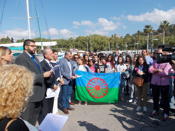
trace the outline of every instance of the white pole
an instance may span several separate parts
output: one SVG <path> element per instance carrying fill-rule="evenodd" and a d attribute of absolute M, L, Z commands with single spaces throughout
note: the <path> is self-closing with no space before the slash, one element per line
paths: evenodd
<path fill-rule="evenodd" d="M 27 17 L 28 31 L 28 38 L 31 39 L 31 27 L 30 18 L 31 20 L 30 13 L 29 4 L 29 0 L 26 0 L 26 5 Z"/>

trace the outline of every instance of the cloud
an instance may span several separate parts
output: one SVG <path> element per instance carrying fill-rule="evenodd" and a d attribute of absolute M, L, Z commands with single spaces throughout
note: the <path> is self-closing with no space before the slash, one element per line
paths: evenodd
<path fill-rule="evenodd" d="M 43 34 L 45 35 L 49 35 L 53 38 L 59 38 L 57 37 L 62 38 L 66 38 L 75 37 L 75 35 L 73 34 L 74 33 L 67 29 L 61 29 L 59 30 L 55 28 L 49 28 L 48 31 L 44 31 Z"/>
<path fill-rule="evenodd" d="M 61 29 L 59 32 L 60 35 L 64 36 L 64 38 L 68 38 L 73 37 L 73 34 L 70 30 L 66 29 Z"/>
<path fill-rule="evenodd" d="M 145 14 L 135 15 L 129 15 L 128 14 L 127 19 L 131 21 L 144 22 L 150 22 L 158 24 L 162 21 L 165 20 L 169 21 L 171 23 L 175 21 L 175 7 L 174 9 L 170 9 L 166 11 L 157 9 L 152 10 L 154 11 L 143 13 Z"/>
<path fill-rule="evenodd" d="M 59 31 L 55 28 L 49 28 L 47 32 L 46 30 L 44 33 L 46 35 L 50 34 L 49 35 L 53 36 L 57 36 L 59 33 Z"/>
<path fill-rule="evenodd" d="M 7 37 L 7 36 L 12 37 L 16 40 L 17 39 L 21 39 L 25 38 L 23 39 L 28 38 L 28 30 L 20 29 L 13 29 L 11 30 L 6 30 L 1 33 L 0 34 L 0 38 Z M 35 37 L 36 34 L 33 32 L 31 32 L 31 37 Z"/>
<path fill-rule="evenodd" d="M 120 15 L 122 16 L 112 16 L 111 19 L 117 21 L 119 21 L 127 18 L 126 17 L 125 15 Z"/>
<path fill-rule="evenodd" d="M 79 21 L 81 22 L 75 21 L 73 21 L 73 24 L 76 26 L 93 26 L 93 22 L 92 22 L 88 20 L 83 20 L 85 21 Z"/>
<path fill-rule="evenodd" d="M 108 32 L 101 30 L 87 30 L 84 32 L 88 35 L 98 34 L 99 35 L 108 35 Z"/>
<path fill-rule="evenodd" d="M 117 29 L 119 24 L 120 23 L 115 23 L 112 21 L 110 21 L 104 18 L 98 18 L 98 24 L 102 27 L 104 31 L 113 31 Z"/>
<path fill-rule="evenodd" d="M 111 32 L 115 31 L 119 28 L 120 24 L 121 23 L 117 22 L 104 18 L 99 18 L 95 21 L 97 22 L 93 22 L 89 20 L 75 21 L 73 21 L 73 25 L 78 28 L 83 27 L 85 28 L 85 33 L 89 35 L 90 34 L 108 35 Z"/>
<path fill-rule="evenodd" d="M 73 21 L 73 24 L 77 27 L 84 26 L 88 26 L 86 27 L 91 26 L 93 28 L 101 28 L 106 31 L 112 31 L 118 28 L 119 24 L 118 22 L 114 22 L 109 20 L 105 18 L 99 18 L 98 17 L 97 22 L 93 22 L 89 20 L 77 21 Z"/>

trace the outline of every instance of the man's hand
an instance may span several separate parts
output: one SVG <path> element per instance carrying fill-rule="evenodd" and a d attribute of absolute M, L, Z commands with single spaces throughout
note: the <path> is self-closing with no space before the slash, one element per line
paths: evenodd
<path fill-rule="evenodd" d="M 50 77 L 53 72 L 51 71 L 46 71 L 48 72 L 44 72 L 43 75 L 44 78 Z"/>
<path fill-rule="evenodd" d="M 61 78 L 59 81 L 62 86 L 64 84 L 64 80 Z"/>
<path fill-rule="evenodd" d="M 175 66 L 175 60 L 172 60 L 172 62 Z"/>
<path fill-rule="evenodd" d="M 75 76 L 71 76 L 71 79 L 76 79 L 76 77 Z"/>
<path fill-rule="evenodd" d="M 53 87 L 54 90 L 57 90 L 58 88 L 57 84 L 56 86 L 55 84 Z"/>
<path fill-rule="evenodd" d="M 75 79 L 79 76 L 76 75 L 75 76 L 71 76 L 71 79 Z"/>

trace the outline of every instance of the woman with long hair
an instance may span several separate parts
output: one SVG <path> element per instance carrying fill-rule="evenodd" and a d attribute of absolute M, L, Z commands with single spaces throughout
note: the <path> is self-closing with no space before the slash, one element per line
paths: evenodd
<path fill-rule="evenodd" d="M 96 72 L 95 65 L 95 61 L 93 59 L 89 59 L 88 64 L 88 66 L 91 72 Z"/>
<path fill-rule="evenodd" d="M 88 66 L 86 64 L 84 59 L 82 58 L 78 58 L 77 63 L 78 61 L 78 69 L 76 70 L 82 71 L 89 72 L 90 70 Z M 86 102 L 85 100 L 84 105 L 87 105 L 87 101 Z M 81 101 L 78 101 L 79 106 L 81 103 Z"/>
<path fill-rule="evenodd" d="M 107 68 L 107 73 L 110 73 L 115 71 L 114 60 L 114 58 L 112 54 L 109 54 L 107 58 L 107 64 L 106 62 Z"/>
<path fill-rule="evenodd" d="M 13 57 L 12 52 L 8 47 L 0 46 L 0 65 L 12 63 L 12 59 Z"/>
<path fill-rule="evenodd" d="M 120 92 L 119 93 L 120 97 L 118 97 L 122 100 L 124 100 L 124 90 L 126 86 L 126 77 L 127 77 L 125 72 L 127 68 L 124 61 L 123 56 L 119 55 L 121 56 L 118 56 L 117 64 L 115 66 L 117 72 L 120 72 L 121 76 L 120 81 L 121 79 L 120 86 Z"/>
<path fill-rule="evenodd" d="M 125 91 L 126 95 L 129 95 L 129 91 L 131 87 L 131 77 L 133 69 L 132 60 L 131 56 L 130 55 L 126 55 L 126 59 L 125 64 L 127 68 L 125 72 L 126 74 L 126 86 Z"/>
<path fill-rule="evenodd" d="M 145 112 L 147 111 L 146 100 L 147 102 L 147 97 L 148 83 L 147 85 L 148 81 L 148 77 L 147 79 L 148 72 L 148 68 L 149 68 L 144 57 L 145 56 L 138 56 L 137 61 L 136 59 L 136 64 L 133 71 L 133 76 L 136 77 L 142 78 L 144 81 L 142 86 L 140 86 L 136 85 L 137 91 L 137 106 L 136 111 L 140 111 L 142 106 L 143 106 L 143 111 Z"/>
<path fill-rule="evenodd" d="M 130 98 L 129 102 L 135 102 L 136 89 L 135 86 L 132 81 L 133 79 L 133 75 L 131 75 L 130 78 Z M 132 60 L 132 72 L 133 74 L 133 70 L 135 66 L 138 55 L 136 54 L 135 54 Z"/>
<path fill-rule="evenodd" d="M 0 100 L 0 131 L 26 131 L 33 130 L 31 131 L 36 131 L 36 128 L 31 125 L 26 121 L 20 118 L 21 112 L 24 110 L 29 97 L 32 95 L 33 86 L 34 74 L 29 71 L 29 70 L 22 66 L 6 64 L 7 65 L 2 65 L 0 68 L 0 93 L 1 91 Z M 29 129 L 29 127 L 31 127 L 34 129 Z"/>

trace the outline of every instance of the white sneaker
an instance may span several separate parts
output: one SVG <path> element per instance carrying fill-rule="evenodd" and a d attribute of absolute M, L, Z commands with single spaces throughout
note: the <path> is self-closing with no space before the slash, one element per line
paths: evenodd
<path fill-rule="evenodd" d="M 141 109 L 141 106 L 137 106 L 136 110 L 138 113 Z"/>
<path fill-rule="evenodd" d="M 133 103 L 136 104 L 137 102 L 137 100 L 134 100 Z"/>
<path fill-rule="evenodd" d="M 145 106 L 143 106 L 143 111 L 146 112 L 147 112 L 147 107 Z"/>
<path fill-rule="evenodd" d="M 130 98 L 129 103 L 132 103 L 133 101 L 133 99 L 131 99 Z"/>

